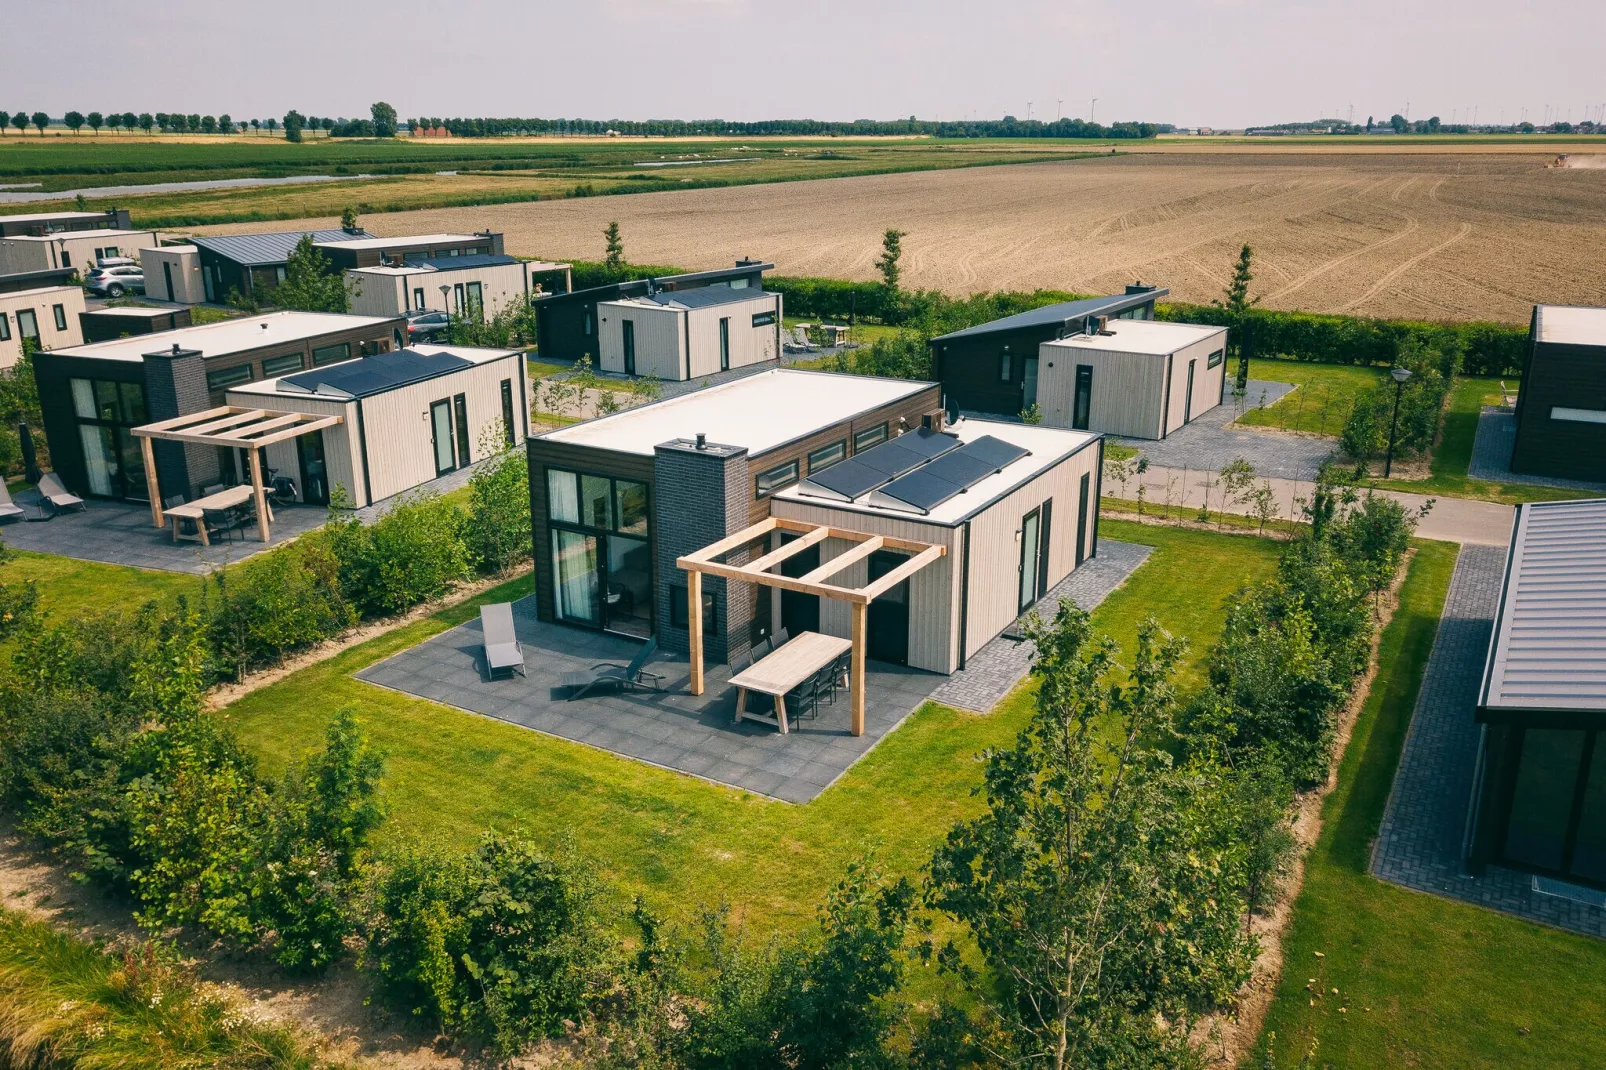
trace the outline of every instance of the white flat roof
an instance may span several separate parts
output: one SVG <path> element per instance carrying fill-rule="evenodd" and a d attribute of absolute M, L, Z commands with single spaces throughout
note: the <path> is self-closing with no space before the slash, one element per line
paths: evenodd
<path fill-rule="evenodd" d="M 865 514 L 900 517 L 911 521 L 950 525 L 958 523 L 1033 479 L 1065 457 L 1100 437 L 1093 433 L 1011 422 L 966 418 L 944 429 L 958 436 L 963 444 L 989 435 L 1031 451 L 924 514 L 910 508 L 897 508 L 869 502 L 875 491 L 868 492 L 850 503 L 808 492 L 806 480 L 777 493 L 775 498 Z"/>
<path fill-rule="evenodd" d="M 166 349 L 176 344 L 182 348 L 198 350 L 209 357 L 303 339 L 329 333 L 385 323 L 395 317 L 377 317 L 340 314 L 282 311 L 232 319 L 133 337 L 53 350 L 52 354 L 112 360 L 141 361 L 144 354 Z"/>
<path fill-rule="evenodd" d="M 342 396 L 332 394 L 310 393 L 306 390 L 281 390 L 279 384 L 282 379 L 305 374 L 312 369 L 301 369 L 284 375 L 229 387 L 226 393 L 233 394 L 237 393 L 314 399 L 325 401 L 340 401 Z M 419 344 L 406 347 L 408 351 L 430 356 L 445 354 L 469 361 L 475 366 L 514 355 L 519 350 L 424 344 Z M 349 362 L 339 362 L 322 366 L 333 369 Z M 454 371 L 464 371 L 462 367 Z"/>
<path fill-rule="evenodd" d="M 14 298 L 23 298 L 41 295 L 58 294 L 68 291 L 81 291 L 81 287 L 77 286 L 65 285 L 67 286 L 49 286 L 17 291 L 0 292 L 0 302 L 8 301 Z"/>
<path fill-rule="evenodd" d="M 931 383 L 788 369 L 774 369 L 554 431 L 541 437 L 554 441 L 650 456 L 657 445 L 677 439 L 690 439 L 703 432 L 710 444 L 745 447 L 755 455 L 863 413 L 928 389 Z"/>
<path fill-rule="evenodd" d="M 143 316 L 152 318 L 173 313 L 179 309 L 165 307 L 128 306 L 114 306 L 87 310 L 89 315 Z"/>
<path fill-rule="evenodd" d="M 1481 701 L 1484 707 L 1538 710 L 1606 710 L 1606 499 L 1532 503 L 1521 506 L 1504 588 L 1492 638 Z"/>
<path fill-rule="evenodd" d="M 178 253 L 189 253 L 199 251 L 196 246 L 188 244 L 175 244 L 162 246 L 146 247 L 142 248 L 139 252 Z"/>
<path fill-rule="evenodd" d="M 103 229 L 72 231 L 64 231 L 49 235 L 15 235 L 3 239 L 9 241 L 54 242 L 63 239 L 73 240 L 129 236 L 146 236 L 154 234 L 154 230 L 124 230 L 107 228 Z"/>
<path fill-rule="evenodd" d="M 63 211 L 55 212 L 8 214 L 0 217 L 7 222 L 21 221 L 26 222 L 69 219 L 96 218 L 105 218 L 106 213 L 99 212 Z"/>
<path fill-rule="evenodd" d="M 1043 344 L 1109 352 L 1166 355 L 1227 330 L 1223 327 L 1130 319 L 1111 319 L 1108 323 L 1109 334 L 1093 335 L 1076 335 Z"/>
<path fill-rule="evenodd" d="M 1538 341 L 1547 343 L 1589 345 L 1606 345 L 1606 308 L 1542 305 L 1537 308 L 1538 317 L 1537 324 Z"/>
<path fill-rule="evenodd" d="M 371 238 L 325 242 L 315 242 L 316 246 L 332 245 L 344 249 L 386 249 L 403 245 L 471 242 L 477 240 L 489 242 L 490 238 L 486 235 L 473 235 L 437 233 L 431 234 L 399 236 L 386 238 Z"/>

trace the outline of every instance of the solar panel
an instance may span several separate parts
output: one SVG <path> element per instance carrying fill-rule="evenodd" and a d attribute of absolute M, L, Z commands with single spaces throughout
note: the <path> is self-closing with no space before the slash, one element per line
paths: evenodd
<path fill-rule="evenodd" d="M 1001 470 L 1030 451 L 992 436 L 984 436 L 939 456 L 923 466 L 887 483 L 879 489 L 878 494 L 926 513 Z"/>
<path fill-rule="evenodd" d="M 957 436 L 922 428 L 857 454 L 817 474 L 810 474 L 801 491 L 807 494 L 816 488 L 823 489 L 830 496 L 852 500 L 917 468 L 926 462 L 955 450 L 961 445 Z"/>

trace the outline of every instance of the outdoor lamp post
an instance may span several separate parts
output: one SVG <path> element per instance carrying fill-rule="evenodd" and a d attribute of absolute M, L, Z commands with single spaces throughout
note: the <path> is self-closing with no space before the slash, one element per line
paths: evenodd
<path fill-rule="evenodd" d="M 1395 367 L 1390 373 L 1396 384 L 1396 395 L 1394 401 L 1385 466 L 1385 479 L 1390 477 L 1392 463 L 1392 456 L 1395 446 L 1398 414 L 1401 392 L 1404 384 L 1413 374 L 1410 369 Z"/>
<path fill-rule="evenodd" d="M 450 314 L 449 296 L 450 288 L 450 284 L 441 284 L 439 288 L 442 294 L 443 303 L 442 304 L 442 310 Z"/>

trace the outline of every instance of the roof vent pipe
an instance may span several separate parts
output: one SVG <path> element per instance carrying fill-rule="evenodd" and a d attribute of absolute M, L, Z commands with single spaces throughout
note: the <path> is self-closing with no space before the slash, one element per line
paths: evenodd
<path fill-rule="evenodd" d="M 706 438 L 706 434 L 700 432 L 695 435 L 695 447 L 699 450 L 705 450 L 707 447 Z"/>

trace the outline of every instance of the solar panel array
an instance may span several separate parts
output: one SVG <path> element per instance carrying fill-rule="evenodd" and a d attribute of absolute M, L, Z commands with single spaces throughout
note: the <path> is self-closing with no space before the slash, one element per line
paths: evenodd
<path fill-rule="evenodd" d="M 983 436 L 944 454 L 888 482 L 877 490 L 877 495 L 926 513 L 977 484 L 1031 451 L 993 436 Z"/>
<path fill-rule="evenodd" d="M 851 501 L 906 474 L 933 460 L 959 448 L 960 440 L 954 435 L 922 428 L 859 453 L 817 474 L 811 473 L 802 489 L 803 493 Z"/>

